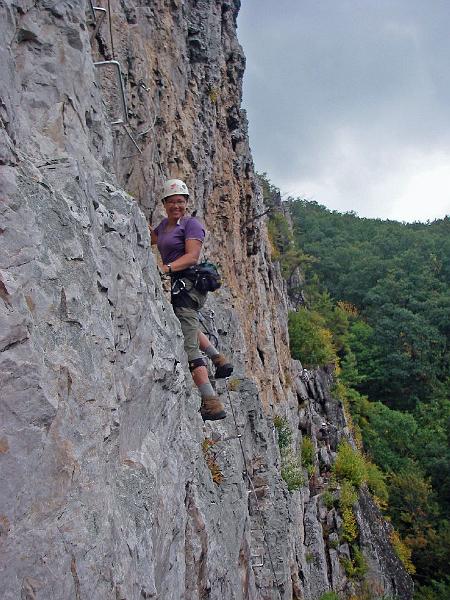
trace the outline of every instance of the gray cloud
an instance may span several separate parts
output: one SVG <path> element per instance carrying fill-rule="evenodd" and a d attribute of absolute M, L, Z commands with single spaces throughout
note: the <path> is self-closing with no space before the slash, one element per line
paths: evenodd
<path fill-rule="evenodd" d="M 450 14 L 450 3 L 446 0 L 303 0 L 243 0 L 238 25 L 238 34 L 247 56 L 247 70 L 244 82 L 244 104 L 249 114 L 251 143 L 257 168 L 268 172 L 275 184 L 295 195 L 313 195 L 318 202 L 340 210 L 354 210 L 363 215 L 395 218 L 406 220 L 434 218 L 450 211 L 450 40 L 447 32 Z M 426 212 L 413 191 L 428 182 L 435 199 L 428 198 Z"/>

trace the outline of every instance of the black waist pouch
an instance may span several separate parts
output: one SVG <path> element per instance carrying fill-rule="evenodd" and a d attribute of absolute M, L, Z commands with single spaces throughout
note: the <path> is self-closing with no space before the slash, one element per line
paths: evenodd
<path fill-rule="evenodd" d="M 208 292 L 217 290 L 221 287 L 222 283 L 221 277 L 216 265 L 207 261 L 203 262 L 175 274 L 177 275 L 190 280 L 195 288 L 200 292 L 204 294 Z"/>

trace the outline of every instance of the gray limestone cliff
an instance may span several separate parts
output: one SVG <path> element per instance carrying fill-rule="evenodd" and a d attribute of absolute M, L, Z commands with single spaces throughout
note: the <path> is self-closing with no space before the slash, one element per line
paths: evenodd
<path fill-rule="evenodd" d="M 0 496 L 0 563 L 2 599 L 75 600 L 316 599 L 331 588 L 343 598 L 411 598 L 411 582 L 389 543 L 389 529 L 368 494 L 362 489 L 356 511 L 360 544 L 368 566 L 364 589 L 346 574 L 342 560 L 351 552 L 340 537 L 341 519 L 335 507 L 327 508 L 323 495 L 339 439 L 351 436 L 340 401 L 333 398 L 329 372 L 305 372 L 289 355 L 285 285 L 270 256 L 261 197 L 249 149 L 245 115 L 240 107 L 244 57 L 235 33 L 239 0 L 114 0 L 97 4 L 72 0 L 0 0 Z M 194 192 L 193 207 L 209 229 L 204 253 L 222 266 L 224 287 L 210 297 L 204 319 L 236 366 L 232 381 L 216 386 L 228 407 L 228 419 L 205 427 L 198 413 L 199 399 L 188 373 L 179 326 L 167 299 L 150 245 L 147 220 L 155 224 L 162 213 L 156 196 L 165 176 L 183 177 Z M 315 478 L 304 469 L 304 484 L 290 493 L 280 475 L 281 461 L 273 421 L 276 414 L 290 423 L 296 448 L 307 434 L 314 444 Z"/>

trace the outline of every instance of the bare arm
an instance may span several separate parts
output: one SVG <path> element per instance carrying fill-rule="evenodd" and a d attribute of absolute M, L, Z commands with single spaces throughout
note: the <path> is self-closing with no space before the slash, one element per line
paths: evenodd
<path fill-rule="evenodd" d="M 198 263 L 202 246 L 202 242 L 200 240 L 192 239 L 187 239 L 185 242 L 185 254 L 177 259 L 171 263 L 171 268 L 172 272 L 181 271 Z M 167 265 L 163 265 L 163 270 L 166 274 L 170 271 Z"/>

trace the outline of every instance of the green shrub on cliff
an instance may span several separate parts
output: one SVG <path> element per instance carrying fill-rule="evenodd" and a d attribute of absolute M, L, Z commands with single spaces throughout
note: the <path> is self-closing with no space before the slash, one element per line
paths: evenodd
<path fill-rule="evenodd" d="M 303 365 L 308 368 L 326 365 L 331 363 L 336 364 L 337 360 L 336 352 L 332 342 L 332 333 L 326 328 L 324 319 L 317 311 L 300 308 L 298 311 L 289 313 L 289 321 L 288 319 L 291 354 L 293 358 L 301 361 Z"/>
<path fill-rule="evenodd" d="M 301 458 L 289 449 L 282 454 L 282 459 L 281 476 L 286 483 L 289 491 L 298 490 L 304 483 L 304 479 L 302 471 Z"/>
<path fill-rule="evenodd" d="M 307 469 L 308 473 L 310 477 L 314 474 L 314 454 L 315 450 L 313 442 L 310 437 L 305 435 L 302 440 L 301 449 L 301 454 L 302 466 Z"/>
<path fill-rule="evenodd" d="M 347 542 L 354 542 L 358 536 L 358 528 L 353 508 L 357 501 L 358 495 L 352 484 L 348 481 L 344 481 L 341 486 L 339 500 L 339 504 L 342 520 L 342 532 L 341 530 L 342 539 Z"/>
<path fill-rule="evenodd" d="M 415 567 L 411 560 L 412 552 L 411 548 L 402 540 L 398 532 L 394 528 L 391 533 L 390 539 L 396 554 L 403 564 L 403 565 L 408 573 L 413 574 L 416 572 Z"/>
<path fill-rule="evenodd" d="M 293 491 L 298 489 L 304 484 L 304 480 L 302 472 L 302 466 L 300 454 L 294 452 L 292 448 L 292 431 L 286 419 L 279 416 L 275 416 L 274 421 L 274 426 L 277 433 L 277 440 L 281 456 L 281 477 L 286 483 L 289 491 Z"/>
<path fill-rule="evenodd" d="M 352 558 L 342 558 L 341 562 L 347 575 L 350 579 L 363 580 L 368 570 L 367 562 L 361 550 L 357 545 L 352 545 L 351 550 Z"/>
<path fill-rule="evenodd" d="M 292 439 L 292 431 L 286 419 L 277 415 L 274 418 L 274 425 L 277 435 L 277 439 L 278 445 L 281 451 L 290 446 Z"/>
<path fill-rule="evenodd" d="M 344 441 L 339 444 L 336 460 L 333 466 L 333 470 L 339 480 L 346 480 L 352 483 L 357 488 L 367 481 L 368 476 L 366 463 L 364 458 L 359 451 L 353 448 L 347 441 Z"/>

